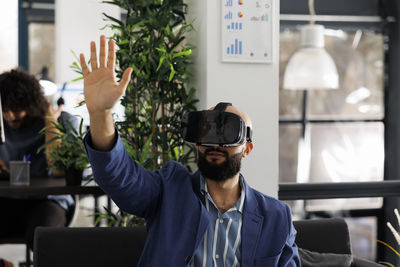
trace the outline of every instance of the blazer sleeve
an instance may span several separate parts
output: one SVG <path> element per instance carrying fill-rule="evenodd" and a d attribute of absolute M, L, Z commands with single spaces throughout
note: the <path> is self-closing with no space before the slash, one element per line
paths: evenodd
<path fill-rule="evenodd" d="M 112 149 L 106 152 L 95 150 L 91 145 L 90 131 L 84 138 L 84 143 L 93 172 L 94 179 L 104 192 L 109 195 L 121 210 L 137 215 L 141 217 L 148 218 L 155 214 L 162 190 L 161 182 L 162 171 L 152 172 L 145 169 L 135 162 L 126 151 L 124 144 L 118 133 L 117 142 Z"/>
<path fill-rule="evenodd" d="M 286 205 L 289 228 L 290 230 L 280 258 L 278 267 L 294 267 L 301 266 L 300 260 L 298 252 L 298 248 L 295 242 L 296 235 L 296 231 L 294 227 L 292 222 L 292 218 L 290 208 Z"/>

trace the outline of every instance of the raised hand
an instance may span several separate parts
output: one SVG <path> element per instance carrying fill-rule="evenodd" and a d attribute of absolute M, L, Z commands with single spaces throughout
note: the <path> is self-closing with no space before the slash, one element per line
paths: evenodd
<path fill-rule="evenodd" d="M 121 80 L 118 84 L 114 79 L 115 65 L 115 54 L 114 41 L 110 39 L 108 47 L 108 58 L 106 55 L 106 38 L 103 34 L 100 38 L 100 43 L 99 64 L 97 60 L 96 46 L 94 41 L 90 45 L 91 51 L 90 60 L 91 72 L 87 65 L 83 54 L 79 55 L 84 78 L 84 93 L 86 105 L 89 112 L 90 120 L 90 133 L 92 140 L 92 146 L 96 149 L 106 151 L 112 148 L 116 140 L 116 135 L 112 113 L 112 109 L 124 93 L 129 83 L 132 70 L 132 68 L 127 68 L 124 72 Z"/>
<path fill-rule="evenodd" d="M 100 45 L 99 62 L 97 62 L 97 54 L 95 41 L 90 43 L 90 58 L 91 72 L 86 63 L 84 55 L 80 53 L 80 61 L 84 78 L 84 93 L 86 105 L 90 114 L 103 113 L 106 111 L 110 111 L 119 100 L 124 93 L 129 83 L 132 70 L 132 68 L 129 68 L 124 71 L 122 78 L 119 84 L 114 80 L 115 64 L 115 54 L 114 41 L 110 40 L 108 44 L 108 58 L 106 55 L 106 37 L 103 35 L 100 36 Z"/>

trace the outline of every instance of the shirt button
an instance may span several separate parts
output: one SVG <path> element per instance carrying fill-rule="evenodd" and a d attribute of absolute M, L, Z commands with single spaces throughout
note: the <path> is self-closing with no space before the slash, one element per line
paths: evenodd
<path fill-rule="evenodd" d="M 219 259 L 219 254 L 217 254 L 215 255 L 216 259 Z"/>
<path fill-rule="evenodd" d="M 219 222 L 222 223 L 224 222 L 223 219 L 220 219 Z"/>

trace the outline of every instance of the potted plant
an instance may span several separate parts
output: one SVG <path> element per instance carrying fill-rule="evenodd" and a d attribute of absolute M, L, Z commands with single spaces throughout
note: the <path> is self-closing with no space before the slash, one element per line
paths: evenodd
<path fill-rule="evenodd" d="M 49 167 L 51 171 L 59 170 L 64 171 L 67 185 L 81 185 L 83 170 L 88 167 L 89 163 L 85 149 L 82 140 L 85 134 L 83 131 L 83 118 L 81 118 L 80 124 L 78 130 L 74 129 L 70 121 L 52 122 L 52 125 L 43 128 L 39 133 L 43 134 L 47 131 L 51 131 L 56 128 L 59 131 L 53 131 L 55 137 L 51 139 L 38 149 L 40 150 L 44 149 L 48 145 L 52 143 L 56 140 L 61 140 L 60 145 L 50 151 L 49 158 Z"/>
<path fill-rule="evenodd" d="M 118 47 L 116 55 L 117 74 L 118 79 L 122 77 L 123 70 L 131 66 L 134 70 L 131 81 L 121 102 L 125 115 L 122 121 L 117 121 L 116 125 L 119 132 L 129 154 L 136 162 L 145 168 L 154 171 L 170 160 L 178 161 L 190 169 L 191 165 L 197 161 L 197 154 L 193 146 L 184 142 L 181 136 L 181 118 L 184 113 L 196 110 L 195 104 L 199 101 L 195 98 L 195 89 L 187 87 L 188 79 L 191 75 L 188 69 L 191 62 L 189 57 L 194 47 L 185 43 L 185 34 L 194 29 L 186 20 L 187 6 L 183 0 L 115 0 L 102 2 L 115 5 L 125 11 L 122 19 L 118 19 L 103 13 L 115 33 L 112 37 Z M 108 219 L 110 226 L 129 226 L 144 222 L 133 215 L 118 211 L 106 210 L 106 213 L 95 214 L 104 219 Z M 74 61 L 71 68 L 78 73 L 82 74 L 79 63 Z"/>
<path fill-rule="evenodd" d="M 196 162 L 196 155 L 194 147 L 184 142 L 180 135 L 181 128 L 180 120 L 184 112 L 196 110 L 195 104 L 199 101 L 195 97 L 195 88 L 187 88 L 188 80 L 191 74 L 188 69 L 190 62 L 189 57 L 194 47 L 185 43 L 185 34 L 194 29 L 186 20 L 187 5 L 181 0 L 148 0 L 144 1 L 130 0 L 115 0 L 103 2 L 115 5 L 126 11 L 126 18 L 120 20 L 104 14 L 111 23 L 109 26 L 116 32 L 112 37 L 119 48 L 116 55 L 117 61 L 117 75 L 120 79 L 124 70 L 131 66 L 134 70 L 131 81 L 121 102 L 125 109 L 125 119 L 116 124 L 130 155 L 144 167 L 151 170 L 156 170 L 170 160 L 175 160 L 189 167 L 191 163 Z"/>

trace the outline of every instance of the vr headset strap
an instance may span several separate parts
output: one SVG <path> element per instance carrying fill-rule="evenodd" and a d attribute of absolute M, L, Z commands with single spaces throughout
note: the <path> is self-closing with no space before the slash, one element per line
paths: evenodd
<path fill-rule="evenodd" d="M 252 142 L 252 129 L 250 127 L 246 127 L 246 141 L 251 142 Z"/>
<path fill-rule="evenodd" d="M 219 111 L 224 112 L 228 106 L 232 106 L 232 103 L 226 102 L 221 102 L 219 103 L 215 106 L 214 110 L 218 110 Z"/>

